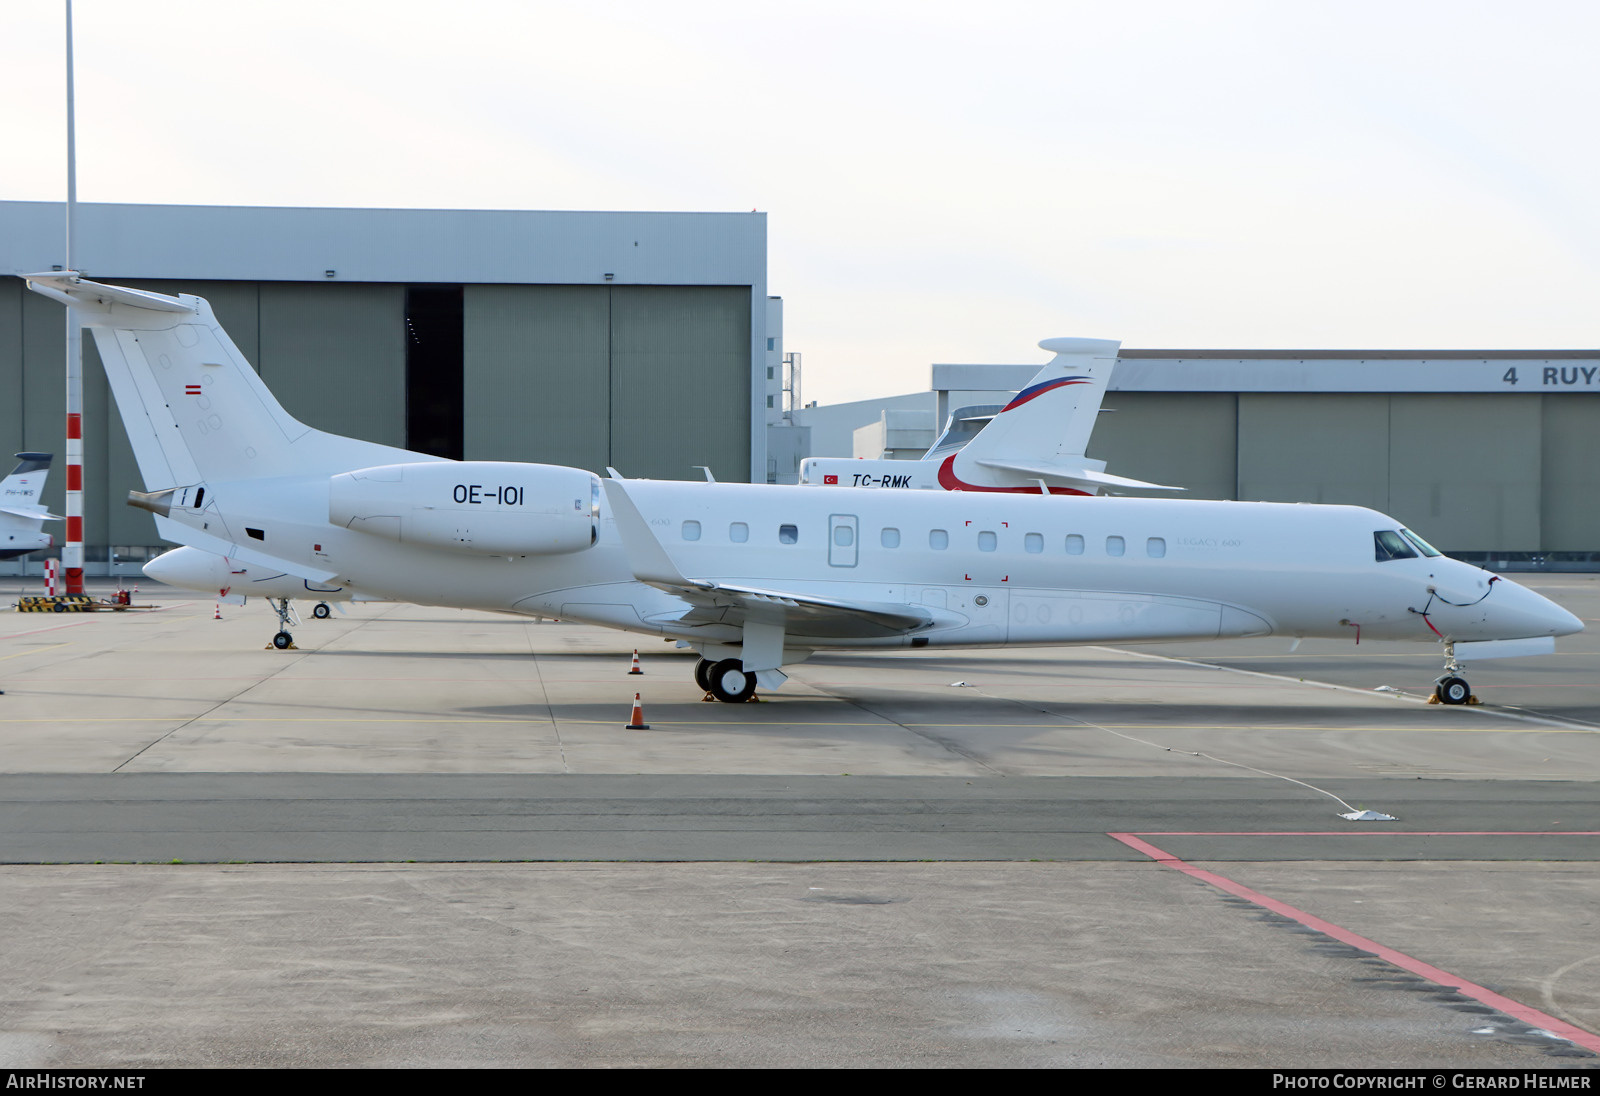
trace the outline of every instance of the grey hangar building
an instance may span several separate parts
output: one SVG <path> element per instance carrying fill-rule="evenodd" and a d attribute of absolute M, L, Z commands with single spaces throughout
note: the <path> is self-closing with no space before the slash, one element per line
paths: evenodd
<path fill-rule="evenodd" d="M 235 342 L 292 415 L 320 429 L 458 459 L 544 462 L 658 478 L 701 478 L 705 466 L 721 481 L 792 482 L 804 455 L 850 455 L 850 431 L 892 412 L 921 414 L 932 431 L 954 407 L 991 401 L 1024 385 L 1046 358 L 1031 365 L 933 365 L 931 391 L 831 407 L 799 407 L 783 343 L 783 301 L 768 294 L 766 214 L 270 208 L 79 204 L 73 264 L 97 280 L 206 297 Z M 1119 474 L 1187 488 L 1188 497 L 1362 504 L 1387 512 L 1450 553 L 1505 568 L 1600 569 L 1600 350 L 1388 351 L 1124 350 L 1088 453 Z M 19 276 L 61 265 L 64 210 L 59 203 L 0 202 L 0 450 L 64 453 L 64 310 L 27 289 Z M 163 549 L 149 516 L 124 504 L 129 489 L 144 489 L 92 345 L 84 340 L 85 561 L 88 574 L 127 573 Z M 62 513 L 63 475 L 53 472 L 43 501 Z M 38 555 L 0 565 L 0 574 L 39 573 Z"/>

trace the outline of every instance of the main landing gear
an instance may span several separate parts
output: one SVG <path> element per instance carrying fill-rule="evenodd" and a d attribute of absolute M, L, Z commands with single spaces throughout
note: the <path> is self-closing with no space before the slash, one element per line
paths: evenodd
<path fill-rule="evenodd" d="M 727 659 L 715 662 L 702 658 L 697 662 L 694 672 L 694 681 L 707 693 L 724 703 L 742 703 L 750 700 L 754 694 L 756 686 L 755 674 L 745 672 L 741 661 L 737 659 Z"/>
<path fill-rule="evenodd" d="M 327 602 L 319 602 L 312 610 L 313 617 L 320 620 L 324 619 L 328 619 L 331 613 L 331 608 Z"/>
<path fill-rule="evenodd" d="M 1459 675 L 1464 669 L 1455 659 L 1454 643 L 1445 643 L 1446 661 L 1443 675 L 1437 679 L 1431 703 L 1441 703 L 1451 705 L 1474 704 L 1480 703 L 1472 694 L 1468 682 Z"/>

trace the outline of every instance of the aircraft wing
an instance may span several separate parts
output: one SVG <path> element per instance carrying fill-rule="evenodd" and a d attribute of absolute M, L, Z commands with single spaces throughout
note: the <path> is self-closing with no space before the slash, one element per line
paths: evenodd
<path fill-rule="evenodd" d="M 982 466 L 1034 476 L 1067 479 L 1100 486 L 1176 491 L 1186 490 L 1186 488 L 1156 484 L 1111 474 L 1083 467 L 1000 459 L 979 459 L 976 463 Z"/>
<path fill-rule="evenodd" d="M 932 625 L 932 615 L 916 606 L 854 601 L 820 597 L 810 594 L 686 579 L 684 585 L 653 581 L 648 584 L 677 595 L 691 606 L 686 612 L 673 614 L 670 619 L 683 623 L 723 623 L 741 626 L 746 623 L 768 623 L 782 626 L 789 636 L 844 637 L 884 637 L 911 633 Z"/>
<path fill-rule="evenodd" d="M 684 576 L 666 551 L 619 480 L 603 480 L 609 505 L 632 570 L 637 580 L 673 594 L 688 604 L 688 609 L 665 618 L 684 623 L 722 623 L 741 626 L 747 622 L 781 625 L 790 636 L 879 637 L 907 634 L 930 626 L 935 622 L 931 613 L 919 606 L 834 598 L 767 585 L 753 586 Z"/>

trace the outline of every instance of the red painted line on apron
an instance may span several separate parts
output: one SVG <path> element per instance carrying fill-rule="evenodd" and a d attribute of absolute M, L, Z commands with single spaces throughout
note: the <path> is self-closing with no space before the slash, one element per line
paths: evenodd
<path fill-rule="evenodd" d="M 1272 898 L 1216 873 L 1189 864 L 1130 833 L 1107 833 L 1110 837 L 1147 856 L 1162 866 L 1181 872 L 1354 947 L 1371 953 L 1395 966 L 1461 993 L 1514 1018 L 1600 1054 L 1600 1036 L 1596 1035 L 1405 954 L 1349 931 L 1307 912 Z"/>

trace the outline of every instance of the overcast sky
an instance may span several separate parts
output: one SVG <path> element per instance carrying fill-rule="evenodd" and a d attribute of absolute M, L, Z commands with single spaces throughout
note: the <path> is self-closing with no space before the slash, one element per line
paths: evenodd
<path fill-rule="evenodd" d="M 1121 339 L 1126 347 L 1529 348 L 1600 347 L 1599 4 L 1543 2 L 1002 3 L 520 2 L 77 0 L 79 200 L 146 203 L 460 208 L 766 211 L 769 230 L 769 291 L 785 297 L 786 348 L 804 353 L 806 398 L 828 402 L 925 389 L 930 362 L 1043 362 L 1038 339 L 1067 334 Z M 61 0 L 0 0 L 0 199 L 60 200 L 65 191 Z"/>

